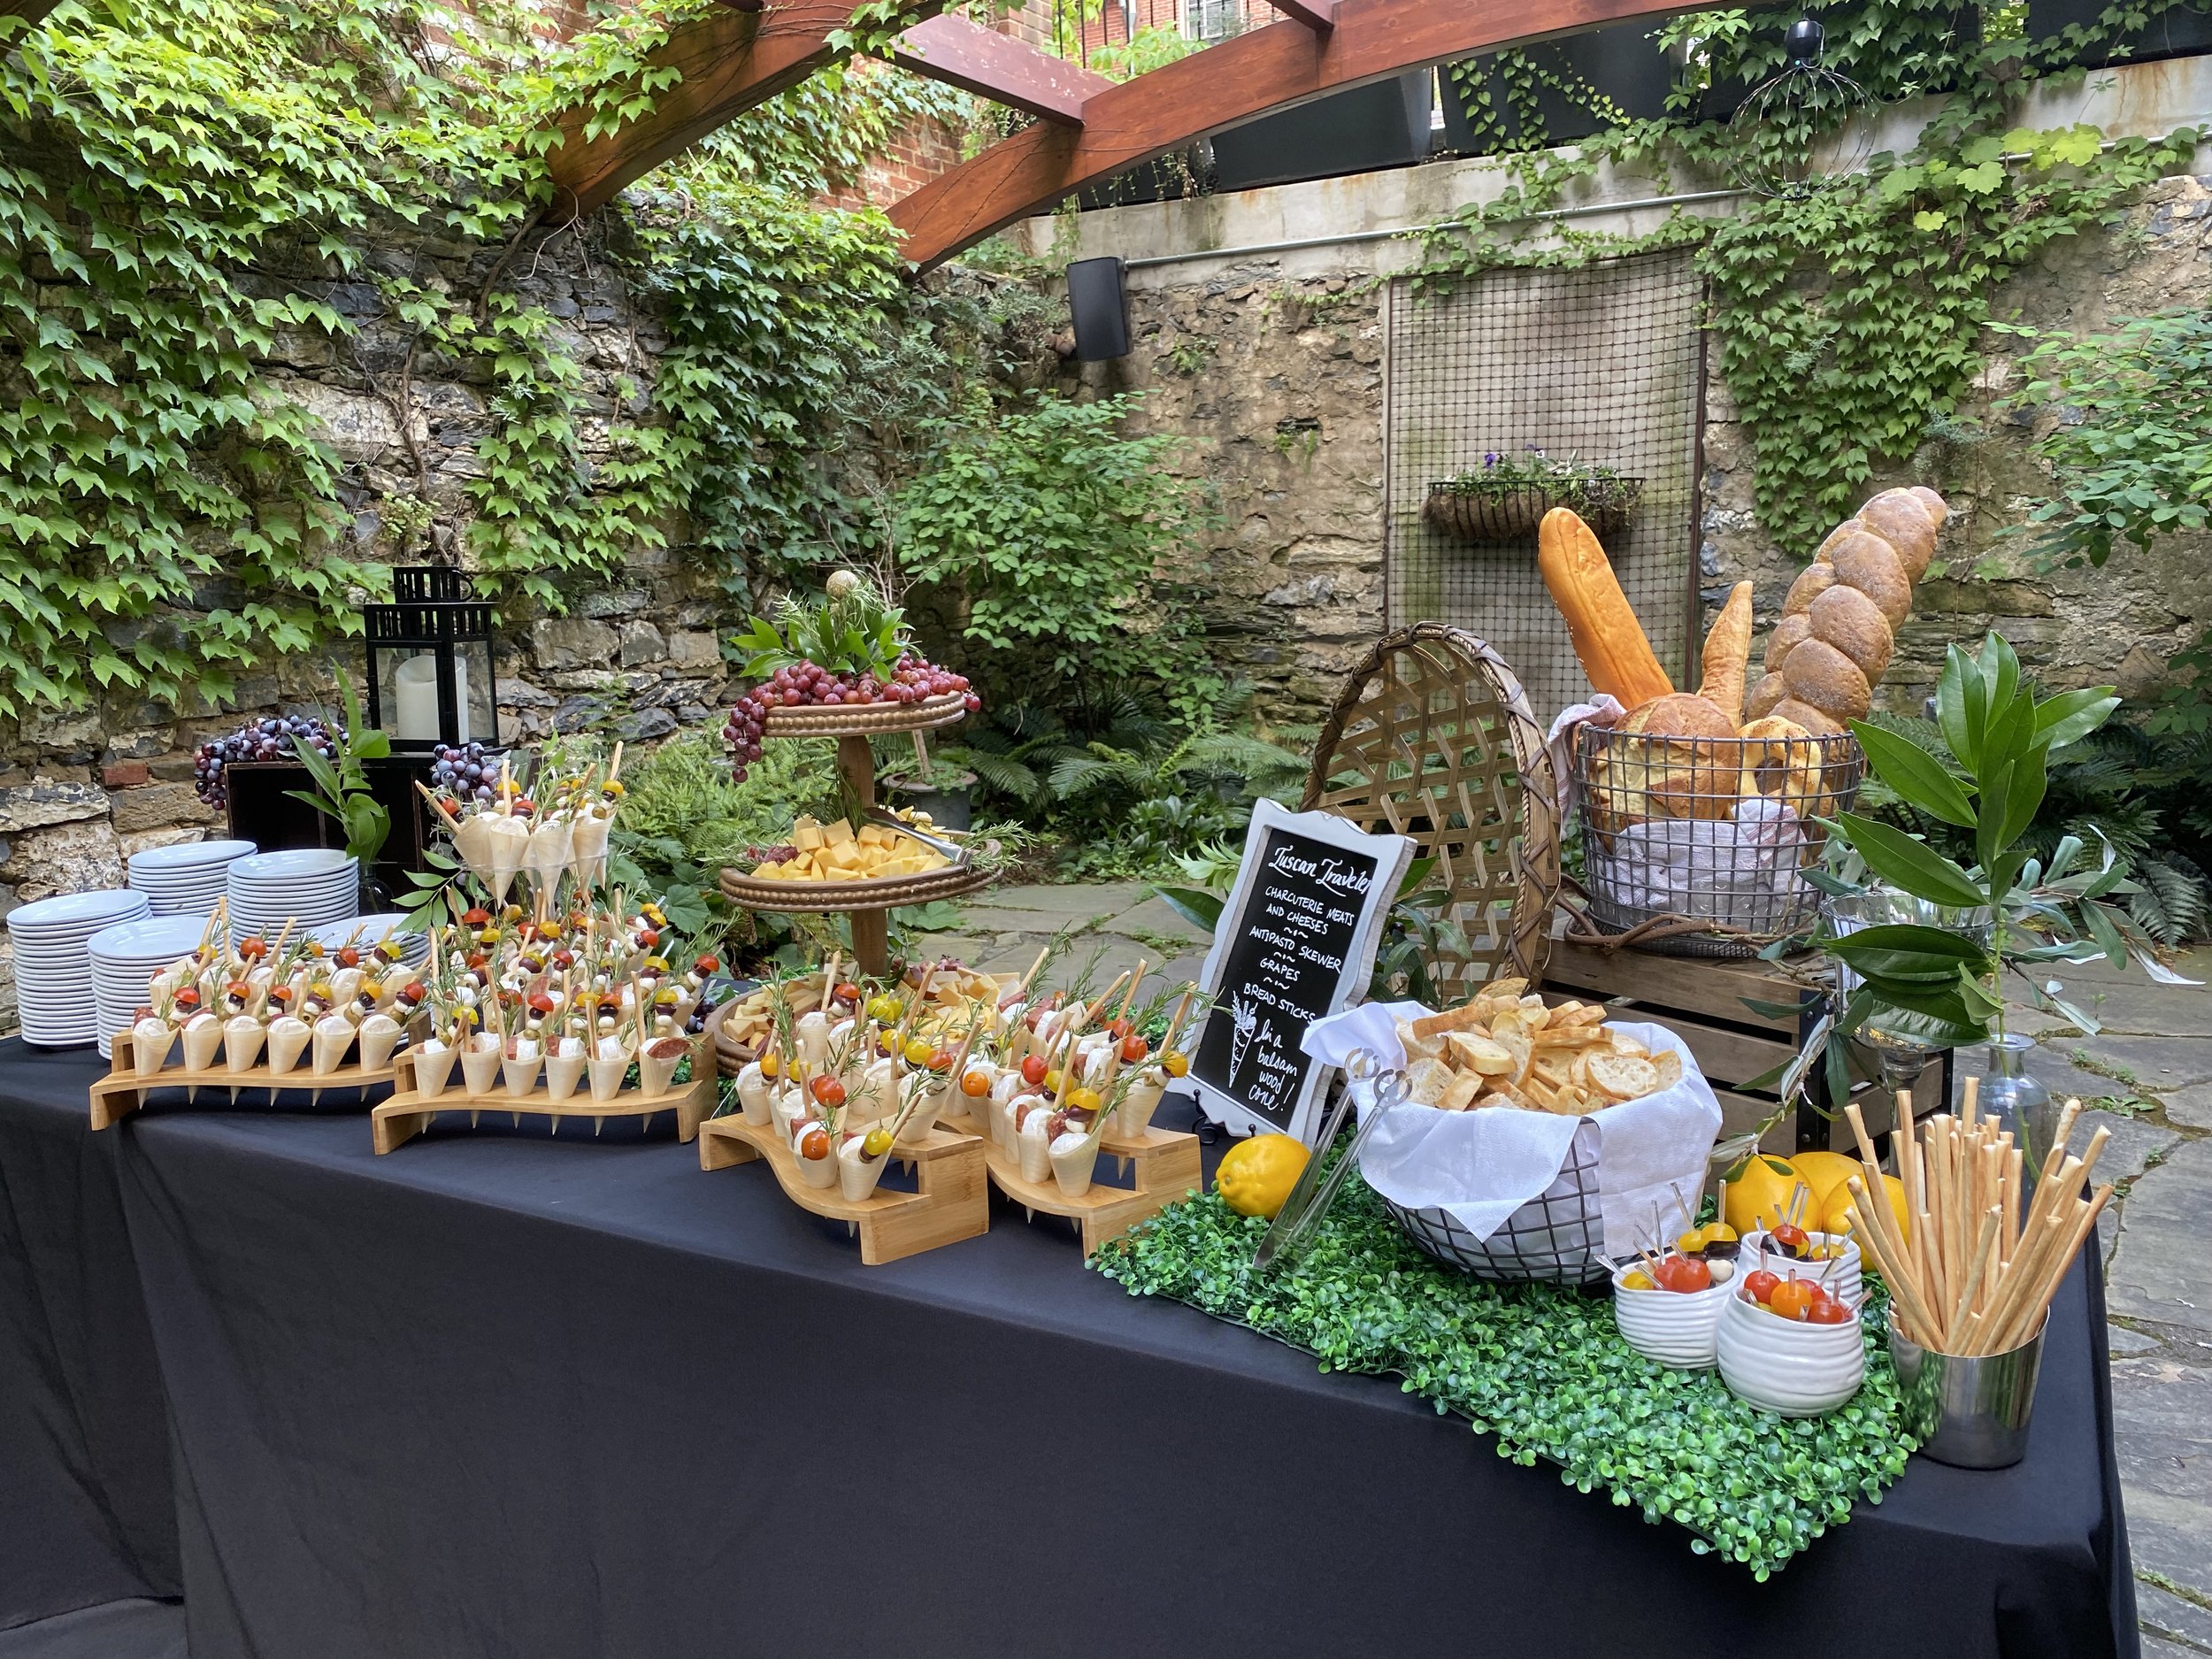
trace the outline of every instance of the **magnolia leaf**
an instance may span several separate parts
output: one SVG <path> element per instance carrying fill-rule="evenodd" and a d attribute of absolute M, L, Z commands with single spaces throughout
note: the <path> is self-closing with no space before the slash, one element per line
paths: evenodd
<path fill-rule="evenodd" d="M 1988 895 L 1955 863 L 1901 830 L 1855 813 L 1845 813 L 1838 819 L 1849 844 L 1883 880 L 1911 895 L 1940 904 L 1979 909 L 1988 903 Z"/>
<path fill-rule="evenodd" d="M 1909 738 L 1865 722 L 1853 721 L 1850 726 L 1879 776 L 1910 805 L 1939 820 L 1962 828 L 1974 826 L 1974 810 L 1961 786 L 1932 754 Z"/>

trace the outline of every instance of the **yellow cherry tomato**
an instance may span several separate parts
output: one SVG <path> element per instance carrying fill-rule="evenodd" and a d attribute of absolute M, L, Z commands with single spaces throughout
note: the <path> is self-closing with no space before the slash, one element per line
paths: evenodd
<path fill-rule="evenodd" d="M 1095 1090 L 1084 1087 L 1079 1087 L 1071 1090 L 1065 1103 L 1068 1109 L 1087 1112 L 1096 1112 L 1102 1105 L 1101 1097 Z"/>
<path fill-rule="evenodd" d="M 1044 1075 L 1042 1086 L 1046 1093 L 1056 1095 L 1062 1084 L 1063 1074 L 1058 1069 L 1048 1069 Z"/>
<path fill-rule="evenodd" d="M 1629 1290 L 1641 1291 L 1655 1289 L 1655 1284 L 1648 1275 L 1640 1270 L 1625 1274 L 1621 1282 L 1621 1287 Z"/>
<path fill-rule="evenodd" d="M 879 1158 L 890 1150 L 893 1144 L 893 1138 L 890 1133 L 879 1127 L 869 1131 L 863 1141 L 863 1152 L 871 1158 Z"/>
<path fill-rule="evenodd" d="M 1186 1076 L 1189 1070 L 1189 1061 L 1187 1056 L 1179 1051 L 1169 1050 L 1161 1056 L 1160 1064 L 1163 1071 L 1171 1078 L 1180 1079 Z"/>
<path fill-rule="evenodd" d="M 773 1078 L 779 1075 L 780 1069 L 780 1061 L 773 1050 L 761 1054 L 758 1062 L 763 1076 L 766 1078 Z"/>
<path fill-rule="evenodd" d="M 927 1067 L 935 1051 L 933 1045 L 918 1036 L 908 1040 L 903 1050 L 903 1057 L 909 1065 L 918 1068 Z"/>

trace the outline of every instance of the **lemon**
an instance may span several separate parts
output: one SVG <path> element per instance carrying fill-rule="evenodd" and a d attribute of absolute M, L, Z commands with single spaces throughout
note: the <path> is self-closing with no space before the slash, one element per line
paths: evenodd
<path fill-rule="evenodd" d="M 1859 1159 L 1834 1151 L 1813 1150 L 1796 1153 L 1788 1161 L 1814 1193 L 1813 1210 L 1824 1210 L 1851 1175 L 1863 1173 L 1863 1167 Z"/>
<path fill-rule="evenodd" d="M 1241 1215 L 1273 1218 L 1282 1208 L 1310 1156 L 1306 1147 L 1294 1138 L 1278 1133 L 1261 1134 L 1239 1143 L 1225 1156 L 1217 1170 L 1215 1185 L 1217 1193 L 1232 1210 Z"/>
<path fill-rule="evenodd" d="M 1852 1233 L 1849 1213 L 1853 1200 L 1847 1186 L 1839 1186 L 1831 1195 L 1821 1217 L 1821 1230 L 1830 1234 L 1843 1235 Z M 1909 1238 L 1909 1222 L 1902 1182 L 1896 1177 L 1885 1174 L 1881 1179 L 1901 1234 Z"/>
<path fill-rule="evenodd" d="M 1789 1212 L 1794 1191 L 1803 1187 L 1808 1212 L 1817 1212 L 1811 1188 L 1788 1161 L 1766 1155 L 1755 1155 L 1749 1159 L 1741 1176 L 1724 1186 L 1724 1220 L 1741 1235 L 1756 1229 L 1770 1228 Z"/>

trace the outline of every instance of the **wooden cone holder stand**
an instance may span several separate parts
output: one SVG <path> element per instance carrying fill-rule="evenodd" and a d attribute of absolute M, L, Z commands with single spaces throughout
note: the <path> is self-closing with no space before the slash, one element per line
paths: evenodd
<path fill-rule="evenodd" d="M 799 1174 L 797 1155 L 785 1141 L 773 1122 L 757 1125 L 735 1114 L 709 1118 L 699 1126 L 701 1168 L 710 1171 L 758 1160 L 766 1162 L 789 1200 L 815 1215 L 846 1222 L 858 1235 L 864 1265 L 879 1265 L 985 1233 L 989 1226 L 987 1187 L 983 1143 L 977 1136 L 933 1127 L 922 1141 L 895 1145 L 889 1157 L 916 1165 L 918 1187 L 914 1193 L 879 1188 L 858 1202 L 845 1199 L 837 1187 L 818 1187 L 807 1184 Z"/>
<path fill-rule="evenodd" d="M 679 1141 L 688 1143 L 698 1134 L 700 1124 L 715 1104 L 718 1087 L 712 1041 L 703 1034 L 691 1038 L 691 1080 L 649 1095 L 641 1088 L 624 1090 L 609 1102 L 592 1099 L 586 1081 L 566 1101 L 551 1101 L 541 1076 L 529 1094 L 511 1097 L 503 1091 L 471 1096 L 464 1091 L 457 1058 L 447 1089 L 433 1098 L 414 1093 L 414 1050 L 396 1056 L 398 1090 L 389 1101 L 373 1109 L 372 1121 L 374 1152 L 384 1156 L 427 1128 L 441 1113 L 469 1112 L 472 1127 L 482 1113 L 510 1113 L 518 1124 L 524 1115 L 550 1118 L 557 1134 L 561 1118 L 591 1118 L 595 1135 L 608 1118 L 646 1118 L 672 1110 L 676 1115 Z"/>
<path fill-rule="evenodd" d="M 1134 1182 L 1132 1187 L 1111 1187 L 1095 1181 L 1081 1197 L 1068 1197 L 1053 1177 L 1038 1183 L 1024 1178 L 1015 1159 L 1005 1153 L 972 1118 L 958 1120 L 980 1144 L 990 1178 L 1006 1197 L 1033 1213 L 1041 1211 L 1078 1221 L 1086 1257 L 1138 1223 L 1203 1186 L 1199 1140 L 1195 1134 L 1148 1126 L 1138 1138 L 1125 1137 L 1109 1129 L 1101 1139 L 1099 1156 L 1129 1160 Z"/>
<path fill-rule="evenodd" d="M 271 1071 L 265 1062 L 235 1074 L 225 1067 L 191 1069 L 173 1065 L 142 1078 L 133 1070 L 134 1034 L 127 1030 L 113 1035 L 111 1074 L 92 1083 L 89 1093 L 89 1122 L 93 1131 L 103 1130 L 145 1106 L 149 1096 L 157 1091 L 181 1088 L 196 1094 L 199 1089 L 220 1090 L 232 1101 L 245 1089 L 265 1093 L 305 1092 L 317 1100 L 327 1093 L 360 1093 L 394 1084 L 403 1052 L 382 1068 L 369 1069 L 353 1062 L 318 1077 L 303 1064 L 280 1075 Z"/>

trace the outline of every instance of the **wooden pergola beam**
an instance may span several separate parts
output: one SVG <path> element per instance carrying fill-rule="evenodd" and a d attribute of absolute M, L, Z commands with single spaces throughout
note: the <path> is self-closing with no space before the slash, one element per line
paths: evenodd
<path fill-rule="evenodd" d="M 925 269 L 1085 188 L 1194 140 L 1293 104 L 1445 60 L 1632 19 L 1666 16 L 1695 7 L 1632 0 L 1336 0 L 1333 27 L 1322 34 L 1289 19 L 1256 28 L 1086 98 L 1079 128 L 1038 124 L 1004 139 L 907 196 L 889 211 L 907 258 Z"/>
<path fill-rule="evenodd" d="M 955 15 L 940 15 L 909 28 L 894 42 L 890 58 L 902 68 L 1062 125 L 1080 126 L 1084 102 L 1116 84 L 1101 74 Z"/>
<path fill-rule="evenodd" d="M 682 79 L 659 94 L 651 114 L 611 134 L 585 138 L 586 113 L 579 110 L 563 118 L 561 139 L 547 157 L 557 191 L 555 219 L 590 213 L 661 162 L 678 154 L 746 111 L 796 84 L 836 58 L 827 36 L 850 24 L 852 0 L 780 0 L 764 10 L 723 6 L 678 31 L 651 58 L 656 66 L 676 68 Z M 914 8 L 926 19 L 941 9 L 942 0 L 917 0 Z"/>
<path fill-rule="evenodd" d="M 58 5 L 60 0 L 0 0 L 0 18 L 15 17 L 23 19 L 28 26 L 36 26 Z"/>

